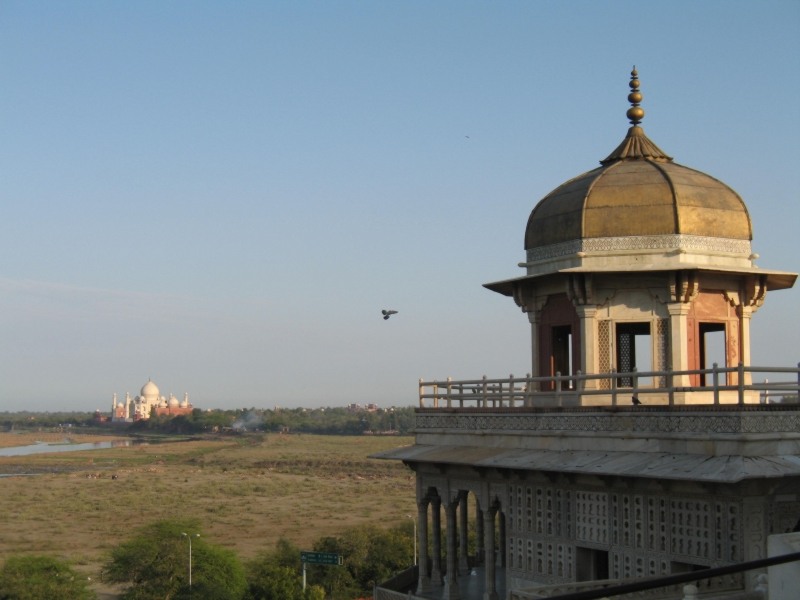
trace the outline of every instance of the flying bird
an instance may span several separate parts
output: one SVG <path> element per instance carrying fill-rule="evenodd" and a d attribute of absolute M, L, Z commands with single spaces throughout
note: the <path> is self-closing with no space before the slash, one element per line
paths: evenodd
<path fill-rule="evenodd" d="M 469 138 L 471 136 L 466 135 L 465 138 Z"/>
<path fill-rule="evenodd" d="M 384 321 L 389 319 L 391 315 L 396 314 L 399 312 L 395 310 L 382 310 L 383 317 Z"/>
<path fill-rule="evenodd" d="M 641 401 L 635 396 L 632 396 L 632 403 L 635 405 L 641 405 Z"/>

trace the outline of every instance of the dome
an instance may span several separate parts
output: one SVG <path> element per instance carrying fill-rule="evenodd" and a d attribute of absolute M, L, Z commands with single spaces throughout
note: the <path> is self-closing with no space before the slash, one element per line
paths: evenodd
<path fill-rule="evenodd" d="M 152 381 L 148 381 L 142 388 L 140 393 L 142 398 L 143 399 L 158 401 L 159 397 L 159 389 Z"/>
<path fill-rule="evenodd" d="M 170 395 L 169 401 L 169 405 L 172 406 L 178 406 L 179 404 L 179 400 L 175 397 L 172 395 Z"/>
<path fill-rule="evenodd" d="M 183 408 L 188 408 L 189 405 L 188 400 L 184 399 L 184 400 L 180 402 L 180 407 Z"/>
<path fill-rule="evenodd" d="M 163 397 L 159 403 L 159 408 L 166 408 L 167 406 L 167 402 L 165 401 Z"/>
<path fill-rule="evenodd" d="M 635 69 L 632 73 L 630 101 L 635 105 L 628 112 L 632 124 L 625 139 L 597 168 L 568 181 L 550 193 L 536 205 L 529 218 L 525 235 L 525 248 L 533 258 L 545 258 L 539 249 L 572 241 L 576 251 L 609 247 L 636 248 L 630 241 L 613 242 L 601 238 L 629 238 L 633 236 L 648 236 L 650 245 L 659 242 L 649 236 L 693 236 L 718 239 L 705 242 L 705 246 L 715 250 L 749 253 L 752 230 L 750 216 L 740 196 L 730 187 L 706 174 L 676 163 L 650 140 L 639 125 L 645 112 L 637 106 L 642 97 L 638 90 L 639 83 Z M 589 244 L 575 244 L 575 242 L 601 237 Z"/>

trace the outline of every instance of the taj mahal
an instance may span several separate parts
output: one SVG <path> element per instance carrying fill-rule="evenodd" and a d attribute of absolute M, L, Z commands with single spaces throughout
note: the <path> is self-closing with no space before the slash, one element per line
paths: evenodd
<path fill-rule="evenodd" d="M 148 381 L 141 389 L 139 395 L 131 398 L 129 393 L 126 393 L 124 401 L 117 401 L 117 394 L 113 393 L 110 422 L 132 422 L 149 418 L 154 415 L 159 416 L 173 416 L 189 414 L 193 411 L 193 406 L 189 401 L 188 393 L 184 393 L 184 398 L 181 402 L 171 392 L 168 397 L 160 396 L 160 390 L 152 381 Z"/>
<path fill-rule="evenodd" d="M 628 134 L 600 165 L 557 186 L 533 207 L 524 229 L 524 276 L 484 284 L 487 289 L 509 298 L 521 309 L 530 339 L 529 374 L 420 381 L 412 444 L 372 456 L 402 462 L 415 472 L 419 557 L 415 567 L 375 586 L 375 600 L 533 600 L 544 598 L 587 600 L 606 598 L 772 600 L 797 599 L 800 584 L 800 371 L 796 355 L 789 366 L 752 365 L 750 324 L 769 294 L 793 288 L 798 274 L 761 268 L 753 251 L 753 224 L 744 200 L 731 187 L 704 173 L 679 164 L 644 134 L 639 75 L 634 67 L 629 83 Z M 770 403 L 765 392 L 780 399 Z"/>

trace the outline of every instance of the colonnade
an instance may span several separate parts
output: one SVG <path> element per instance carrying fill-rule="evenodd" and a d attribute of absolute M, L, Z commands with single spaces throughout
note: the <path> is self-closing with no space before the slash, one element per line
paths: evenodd
<path fill-rule="evenodd" d="M 469 523 L 468 492 L 462 490 L 453 501 L 443 501 L 439 494 L 429 493 L 418 502 L 419 574 L 416 595 L 430 595 L 433 586 L 444 586 L 442 600 L 460 600 L 458 581 L 459 576 L 468 575 L 472 567 L 483 565 L 485 569 L 485 583 L 484 600 L 499 600 L 496 588 L 496 566 L 505 567 L 506 560 L 505 543 L 505 519 L 496 502 L 488 507 L 482 509 L 476 497 L 475 502 L 476 548 L 475 555 L 470 557 L 468 553 L 468 541 Z M 442 565 L 442 548 L 441 509 L 444 504 L 446 532 L 446 565 Z M 431 550 L 432 556 L 428 557 L 428 512 L 431 508 Z M 495 539 L 495 515 L 498 515 L 499 539 Z"/>

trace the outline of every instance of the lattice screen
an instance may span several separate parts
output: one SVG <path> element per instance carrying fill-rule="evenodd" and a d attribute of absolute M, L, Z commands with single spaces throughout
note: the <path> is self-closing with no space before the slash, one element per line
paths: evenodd
<path fill-rule="evenodd" d="M 713 523 L 710 503 L 696 500 L 673 499 L 670 503 L 670 519 L 672 527 L 671 553 L 687 556 L 709 559 L 713 558 L 712 553 L 712 547 L 713 541 L 712 537 Z"/>
<path fill-rule="evenodd" d="M 611 329 L 609 320 L 602 320 L 598 322 L 598 365 L 600 374 L 610 373 L 612 369 L 612 364 Z M 610 389 L 611 385 L 610 379 L 599 380 L 599 389 Z"/>
<path fill-rule="evenodd" d="M 632 371 L 633 367 L 635 349 L 634 346 L 635 342 L 633 334 L 628 332 L 622 332 L 618 331 L 617 339 L 618 343 L 617 351 L 618 359 L 618 371 L 627 373 Z M 632 387 L 633 383 L 632 377 L 623 377 L 619 379 L 619 387 Z"/>
<path fill-rule="evenodd" d="M 607 516 L 608 500 L 608 495 L 604 493 L 590 492 L 576 492 L 576 540 L 600 543 L 608 543 L 608 520 Z"/>
<path fill-rule="evenodd" d="M 669 348 L 669 319 L 660 319 L 656 321 L 656 345 L 657 349 L 656 366 L 656 370 L 667 370 L 668 366 Z M 666 377 L 658 377 L 656 382 L 658 387 L 666 387 L 667 384 Z"/>
<path fill-rule="evenodd" d="M 530 484 L 526 482 L 509 486 L 508 522 L 513 530 L 507 539 L 508 567 L 523 577 L 546 583 L 570 582 L 574 575 L 575 546 L 608 547 L 611 578 L 641 577 L 670 574 L 672 561 L 713 566 L 720 562 L 741 561 L 742 514 L 741 499 L 717 500 L 707 497 L 690 497 L 614 489 L 603 492 L 591 489 L 576 489 L 571 486 Z"/>

